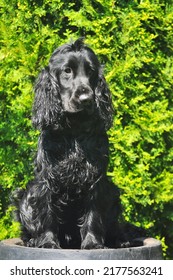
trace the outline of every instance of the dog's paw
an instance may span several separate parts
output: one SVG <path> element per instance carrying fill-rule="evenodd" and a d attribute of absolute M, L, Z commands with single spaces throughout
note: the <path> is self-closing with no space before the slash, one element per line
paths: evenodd
<path fill-rule="evenodd" d="M 104 246 L 104 244 L 103 244 L 95 238 L 95 236 L 91 234 L 87 234 L 86 238 L 85 238 L 81 244 L 81 249 L 102 249 L 106 248 Z"/>
<path fill-rule="evenodd" d="M 51 231 L 46 231 L 48 232 L 43 233 L 36 238 L 32 238 L 26 242 L 26 246 L 29 247 L 46 248 L 59 249 L 61 248 L 57 239 Z"/>
<path fill-rule="evenodd" d="M 126 242 L 121 242 L 119 247 L 122 248 L 129 248 L 131 245 L 129 241 L 124 241 Z"/>
<path fill-rule="evenodd" d="M 103 247 L 105 246 L 101 244 L 87 243 L 88 244 L 83 244 L 81 245 L 81 249 L 104 249 L 107 247 Z"/>
<path fill-rule="evenodd" d="M 60 245 L 54 242 L 48 242 L 43 244 L 42 245 L 42 246 L 38 248 L 44 248 L 55 249 L 59 249 L 62 247 L 58 246 Z"/>
<path fill-rule="evenodd" d="M 35 247 L 35 240 L 36 239 L 32 238 L 30 239 L 26 242 L 27 241 L 24 241 L 24 245 L 27 247 Z"/>

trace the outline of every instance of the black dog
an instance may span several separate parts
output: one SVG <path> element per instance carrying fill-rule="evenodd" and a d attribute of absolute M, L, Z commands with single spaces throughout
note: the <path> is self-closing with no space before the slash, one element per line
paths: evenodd
<path fill-rule="evenodd" d="M 50 59 L 48 66 L 43 69 L 37 81 L 35 88 L 36 95 L 33 110 L 33 125 L 41 131 L 39 139 L 34 181 L 30 183 L 24 193 L 20 194 L 21 198 L 18 209 L 18 216 L 22 226 L 22 238 L 26 246 L 53 248 L 80 248 L 84 249 L 101 248 L 108 246 L 116 246 L 118 235 L 118 218 L 120 206 L 118 189 L 107 179 L 106 175 L 108 160 L 108 138 L 105 132 L 110 128 L 112 121 L 112 107 L 110 93 L 102 72 L 98 59 L 92 50 L 84 44 L 83 40 L 79 39 L 73 43 L 64 45 L 55 50 Z"/>

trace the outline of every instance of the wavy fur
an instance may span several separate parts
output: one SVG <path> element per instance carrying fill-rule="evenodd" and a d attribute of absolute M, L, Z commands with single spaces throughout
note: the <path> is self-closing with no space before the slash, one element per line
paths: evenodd
<path fill-rule="evenodd" d="M 105 131 L 110 128 L 112 121 L 112 109 L 111 96 L 99 62 L 94 52 L 79 39 L 73 43 L 62 46 L 53 53 L 47 66 L 40 74 L 35 87 L 35 99 L 33 109 L 33 125 L 40 130 L 37 155 L 35 163 L 35 179 L 29 183 L 20 200 L 18 208 L 18 216 L 22 226 L 22 238 L 26 246 L 54 248 L 82 248 L 86 249 L 101 248 L 107 246 L 116 247 L 119 233 L 118 228 L 118 216 L 120 211 L 119 190 L 107 178 L 106 174 L 108 161 L 108 139 Z"/>

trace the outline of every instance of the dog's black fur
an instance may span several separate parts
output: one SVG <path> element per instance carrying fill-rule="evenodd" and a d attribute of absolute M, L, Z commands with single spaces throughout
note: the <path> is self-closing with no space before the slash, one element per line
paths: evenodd
<path fill-rule="evenodd" d="M 22 226 L 22 238 L 26 246 L 53 248 L 79 248 L 86 249 L 110 247 L 116 247 L 118 238 L 118 216 L 120 211 L 119 190 L 107 178 L 106 174 L 108 162 L 108 138 L 106 132 L 112 124 L 112 108 L 110 92 L 102 72 L 100 64 L 94 52 L 81 41 L 83 40 L 79 39 L 72 43 L 64 45 L 55 50 L 50 59 L 48 66 L 43 69 L 36 83 L 35 90 L 35 100 L 33 108 L 33 124 L 40 132 L 35 171 L 35 178 L 20 195 L 18 211 L 18 216 Z"/>

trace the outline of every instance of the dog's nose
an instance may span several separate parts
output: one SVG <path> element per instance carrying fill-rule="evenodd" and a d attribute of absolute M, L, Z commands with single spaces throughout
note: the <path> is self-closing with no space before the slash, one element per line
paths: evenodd
<path fill-rule="evenodd" d="M 91 103 L 93 100 L 93 93 L 91 89 L 87 86 L 81 86 L 79 89 L 79 94 L 80 92 L 78 99 L 79 97 L 79 101 L 84 105 L 87 105 Z"/>
<path fill-rule="evenodd" d="M 79 98 L 79 99 L 81 103 L 86 105 L 92 102 L 93 98 L 91 94 L 88 94 L 84 93 L 80 95 Z"/>

